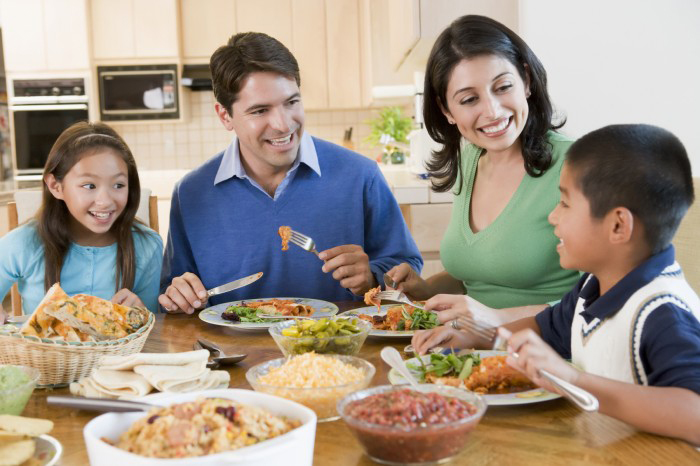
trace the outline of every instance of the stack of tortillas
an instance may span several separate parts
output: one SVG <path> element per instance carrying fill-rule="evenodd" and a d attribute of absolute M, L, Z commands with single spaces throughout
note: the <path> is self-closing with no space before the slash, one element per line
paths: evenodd
<path fill-rule="evenodd" d="M 154 389 L 163 392 L 179 393 L 228 387 L 230 378 L 227 371 L 213 371 L 205 367 L 210 353 L 206 349 L 181 353 L 139 353 L 126 356 L 105 356 L 98 367 L 90 376 L 70 384 L 70 392 L 75 395 L 91 397 L 127 399 L 146 395 Z"/>
<path fill-rule="evenodd" d="M 53 422 L 48 420 L 31 418 L 11 415 L 0 415 L 0 466 L 8 466 L 15 465 L 30 464 L 35 451 L 35 442 L 34 437 L 48 433 L 53 427 Z"/>

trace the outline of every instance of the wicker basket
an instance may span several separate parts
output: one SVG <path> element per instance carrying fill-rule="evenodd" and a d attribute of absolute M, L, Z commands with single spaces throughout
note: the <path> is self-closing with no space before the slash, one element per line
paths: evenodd
<path fill-rule="evenodd" d="M 155 322 L 155 316 L 151 312 L 147 324 L 134 333 L 120 339 L 96 342 L 64 342 L 23 335 L 16 332 L 8 332 L 0 331 L 0 363 L 4 364 L 23 365 L 38 369 L 41 373 L 38 385 L 63 385 L 73 382 L 90 375 L 94 368 L 98 366 L 103 356 L 110 355 L 127 355 L 140 352 Z"/>

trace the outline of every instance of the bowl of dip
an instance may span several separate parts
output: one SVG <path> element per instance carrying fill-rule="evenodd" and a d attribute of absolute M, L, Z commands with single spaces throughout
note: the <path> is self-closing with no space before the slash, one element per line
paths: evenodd
<path fill-rule="evenodd" d="M 39 370 L 27 366 L 9 365 L 0 365 L 0 414 L 5 414 L 20 415 L 32 394 L 38 380 L 41 374 Z"/>
<path fill-rule="evenodd" d="M 457 388 L 432 384 L 422 384 L 416 389 L 404 385 L 398 386 L 384 385 L 355 392 L 340 400 L 337 408 L 339 413 L 371 459 L 384 464 L 419 464 L 449 461 L 464 449 L 471 434 L 485 413 L 487 405 L 480 395 Z"/>

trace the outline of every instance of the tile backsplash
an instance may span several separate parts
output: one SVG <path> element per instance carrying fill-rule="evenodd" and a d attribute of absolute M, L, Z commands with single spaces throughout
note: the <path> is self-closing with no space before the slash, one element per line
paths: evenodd
<path fill-rule="evenodd" d="M 177 169 L 193 169 L 226 147 L 229 143 L 233 134 L 226 131 L 216 116 L 214 108 L 215 99 L 212 91 L 194 92 L 185 89 L 181 95 L 186 121 L 173 123 L 110 123 L 123 137 L 133 152 L 140 170 Z M 341 145 L 345 129 L 353 127 L 352 139 L 356 151 L 368 157 L 375 158 L 381 151 L 380 147 L 372 147 L 364 140 L 370 132 L 370 126 L 365 122 L 378 114 L 379 108 L 331 110 L 306 110 L 305 129 L 312 135 Z M 406 105 L 404 113 L 411 114 L 412 105 Z"/>

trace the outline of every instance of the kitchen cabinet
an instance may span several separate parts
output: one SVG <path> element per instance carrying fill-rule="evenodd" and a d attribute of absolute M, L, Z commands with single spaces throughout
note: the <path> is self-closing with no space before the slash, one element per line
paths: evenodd
<path fill-rule="evenodd" d="M 182 41 L 182 49 L 184 62 L 197 64 L 208 63 L 211 55 L 218 47 L 225 44 L 229 38 L 237 32 L 236 21 L 236 2 L 229 0 L 180 0 Z"/>
<path fill-rule="evenodd" d="M 408 227 L 424 260 L 424 267 L 421 276 L 427 278 L 444 270 L 439 255 L 441 242 L 450 220 L 452 209 L 452 203 L 427 203 L 423 204 L 402 204 L 401 209 Z"/>
<path fill-rule="evenodd" d="M 2 30 L 5 68 L 7 73 L 88 70 L 89 64 L 86 0 L 3 0 L 0 5 L 2 9 Z"/>
<path fill-rule="evenodd" d="M 123 60 L 147 58 L 156 59 L 179 59 L 178 30 L 178 10 L 176 0 L 91 0 L 91 23 L 93 46 L 93 58 L 97 61 L 119 59 Z"/>

